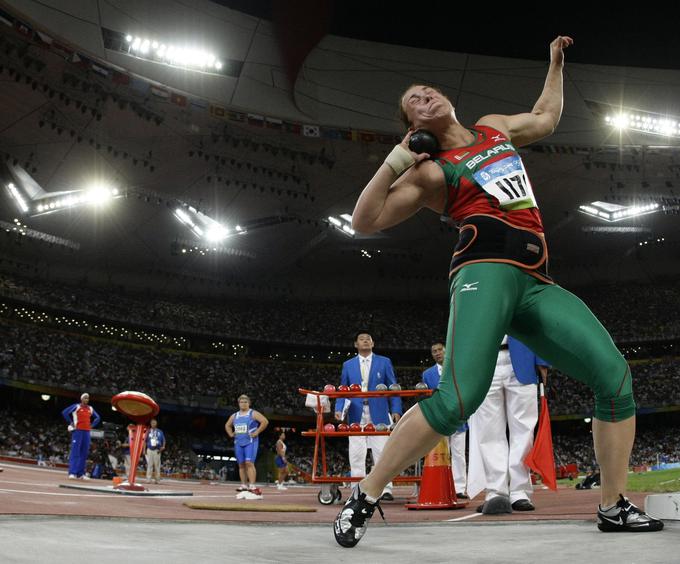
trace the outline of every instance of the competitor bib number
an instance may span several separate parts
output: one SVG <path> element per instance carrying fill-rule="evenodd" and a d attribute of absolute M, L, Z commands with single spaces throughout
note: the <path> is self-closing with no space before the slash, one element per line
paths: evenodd
<path fill-rule="evenodd" d="M 246 424 L 237 424 L 239 425 L 235 425 L 235 433 L 238 434 L 247 434 L 248 432 L 248 425 Z"/>
<path fill-rule="evenodd" d="M 498 199 L 501 207 L 505 209 L 521 209 L 537 207 L 530 182 L 524 168 L 520 156 L 514 155 L 488 165 L 478 171 L 473 175 L 478 184 L 488 193 Z"/>

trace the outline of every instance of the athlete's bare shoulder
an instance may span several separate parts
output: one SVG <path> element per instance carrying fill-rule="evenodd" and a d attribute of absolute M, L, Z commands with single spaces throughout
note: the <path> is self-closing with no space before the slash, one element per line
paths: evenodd
<path fill-rule="evenodd" d="M 423 207 L 427 207 L 439 213 L 442 211 L 446 200 L 446 185 L 444 173 L 441 167 L 432 160 L 426 160 L 417 164 L 404 174 L 398 182 L 403 182 L 415 185 L 421 190 L 421 203 Z"/>

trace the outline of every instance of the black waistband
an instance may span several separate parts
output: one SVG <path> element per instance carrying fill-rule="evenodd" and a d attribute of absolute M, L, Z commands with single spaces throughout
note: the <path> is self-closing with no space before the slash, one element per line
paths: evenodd
<path fill-rule="evenodd" d="M 498 262 L 510 264 L 531 272 L 538 274 L 547 282 L 552 282 L 547 272 L 548 253 L 546 244 L 543 235 L 528 229 L 516 227 L 498 218 L 485 215 L 474 215 L 465 219 L 459 227 L 459 239 L 453 255 L 450 270 L 450 276 L 454 275 L 460 268 L 466 264 L 477 262 Z"/>

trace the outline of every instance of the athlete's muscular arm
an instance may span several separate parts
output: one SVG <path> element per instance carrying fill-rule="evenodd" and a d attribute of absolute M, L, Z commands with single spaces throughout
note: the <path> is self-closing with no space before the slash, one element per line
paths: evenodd
<path fill-rule="evenodd" d="M 235 434 L 234 431 L 233 425 L 234 415 L 232 414 L 229 418 L 225 424 L 225 430 L 229 437 L 233 438 Z"/>
<path fill-rule="evenodd" d="M 552 134 L 559 122 L 561 115 L 563 103 L 563 82 L 562 71 L 564 64 L 564 55 L 563 50 L 573 44 L 573 38 L 566 36 L 558 36 L 550 45 L 551 61 L 543 90 L 540 96 L 531 112 L 508 116 L 502 115 L 488 115 L 480 119 L 477 123 L 495 128 L 503 133 L 517 146 L 526 145 Z"/>
<path fill-rule="evenodd" d="M 399 146 L 409 153 L 415 162 L 415 166 L 412 166 L 399 177 L 390 165 L 383 163 L 361 193 L 352 215 L 352 227 L 360 233 L 370 234 L 397 225 L 412 216 L 424 206 L 439 211 L 443 208 L 445 196 L 443 171 L 435 164 L 430 162 L 422 162 L 430 156 L 425 153 L 418 155 L 408 150 L 408 141 L 412 132 L 409 132 Z"/>
<path fill-rule="evenodd" d="M 254 431 L 250 433 L 251 438 L 255 438 L 265 430 L 269 424 L 269 420 L 263 415 L 259 412 L 254 409 L 252 414 L 253 418 L 259 423 L 259 427 Z"/>

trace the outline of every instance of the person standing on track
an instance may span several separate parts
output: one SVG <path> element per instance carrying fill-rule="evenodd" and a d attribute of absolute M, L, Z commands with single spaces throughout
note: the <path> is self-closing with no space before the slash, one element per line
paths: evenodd
<path fill-rule="evenodd" d="M 89 393 L 83 393 L 80 399 L 80 403 L 73 404 L 63 410 L 62 415 L 68 424 L 68 430 L 71 434 L 71 449 L 69 457 L 69 479 L 80 479 L 89 480 L 89 478 L 85 473 L 85 469 L 91 441 L 90 432 L 92 428 L 97 426 L 101 419 L 93 407 L 89 405 Z"/>
<path fill-rule="evenodd" d="M 161 467 L 161 453 L 166 449 L 166 441 L 164 433 L 158 426 L 156 418 L 150 420 L 150 428 L 147 435 L 145 446 L 145 451 L 147 463 L 147 481 L 150 482 L 153 480 L 156 484 L 160 483 Z"/>
<path fill-rule="evenodd" d="M 281 432 L 275 446 L 277 455 L 275 458 L 275 464 L 277 467 L 278 474 L 277 485 L 277 489 L 282 490 L 286 490 L 285 481 L 288 475 L 288 464 L 286 456 L 287 448 L 285 442 L 286 436 L 284 431 Z"/>
<path fill-rule="evenodd" d="M 552 134 L 562 113 L 564 50 L 574 43 L 570 37 L 558 36 L 550 45 L 550 64 L 542 93 L 531 112 L 514 115 L 486 115 L 469 128 L 458 122 L 452 102 L 434 87 L 411 85 L 401 98 L 400 111 L 409 130 L 401 143 L 395 147 L 361 193 L 352 216 L 353 229 L 367 235 L 396 225 L 427 207 L 458 226 L 459 236 L 450 269 L 449 321 L 442 379 L 437 390 L 408 411 L 391 434 L 379 462 L 355 489 L 333 524 L 334 535 L 340 546 L 353 547 L 359 542 L 376 507 L 385 483 L 431 450 L 442 437 L 450 435 L 479 407 L 489 389 L 501 340 L 506 333 L 520 340 L 552 366 L 589 385 L 595 392 L 594 443 L 602 478 L 601 501 L 596 514 L 600 531 L 659 531 L 664 523 L 647 515 L 625 498 L 629 458 L 635 434 L 635 410 L 630 369 L 608 333 L 580 299 L 552 282 L 547 272 L 547 246 L 538 205 L 517 148 Z M 408 148 L 412 132 L 420 128 L 432 132 L 442 149 L 416 154 Z"/>
<path fill-rule="evenodd" d="M 341 385 L 360 385 L 362 391 L 374 391 L 378 385 L 382 384 L 388 387 L 397 383 L 392 364 L 390 359 L 373 353 L 374 343 L 371 335 L 366 331 L 359 331 L 355 336 L 354 345 L 357 350 L 357 356 L 343 363 L 341 378 Z M 340 398 L 336 401 L 335 414 L 336 421 L 342 421 L 346 413 L 349 424 L 359 424 L 363 427 L 368 424 L 389 426 L 399 421 L 402 413 L 401 397 L 377 398 Z M 349 449 L 349 458 L 352 477 L 366 477 L 366 464 L 367 450 L 371 450 L 373 463 L 377 465 L 388 437 L 382 435 L 360 435 L 348 437 Z M 394 501 L 392 483 L 388 480 L 381 493 L 381 498 L 386 501 Z"/>
<path fill-rule="evenodd" d="M 255 464 L 259 444 L 258 436 L 265 430 L 269 423 L 268 419 L 256 410 L 251 409 L 250 398 L 245 394 L 238 397 L 239 411 L 230 416 L 225 425 L 226 432 L 235 442 L 235 453 L 239 468 L 241 484 L 237 491 L 249 491 L 261 496 L 261 490 L 255 486 L 256 478 L 256 471 Z"/>

